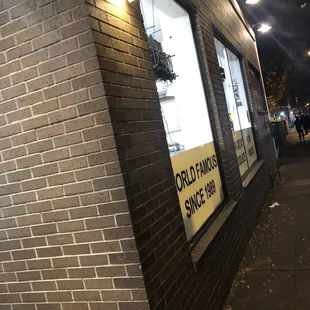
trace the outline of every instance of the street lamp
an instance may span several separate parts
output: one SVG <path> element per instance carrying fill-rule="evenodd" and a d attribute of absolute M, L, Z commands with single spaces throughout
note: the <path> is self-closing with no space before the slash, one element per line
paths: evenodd
<path fill-rule="evenodd" d="M 257 4 L 260 0 L 246 0 L 245 3 L 251 5 Z"/>
<path fill-rule="evenodd" d="M 270 31 L 272 28 L 270 25 L 263 23 L 261 24 L 260 25 L 260 26 L 257 31 L 262 33 L 266 33 Z"/>

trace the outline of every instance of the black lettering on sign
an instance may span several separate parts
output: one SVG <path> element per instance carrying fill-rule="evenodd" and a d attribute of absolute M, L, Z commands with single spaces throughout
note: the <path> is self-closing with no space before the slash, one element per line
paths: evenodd
<path fill-rule="evenodd" d="M 190 186 L 189 185 L 187 178 L 187 170 L 183 170 L 182 172 L 181 170 L 182 182 L 185 189 L 186 186 Z"/>
<path fill-rule="evenodd" d="M 248 135 L 247 138 L 247 142 L 250 143 L 252 142 L 251 139 L 250 135 Z"/>
<path fill-rule="evenodd" d="M 187 217 L 190 218 L 191 218 L 193 214 L 195 214 L 196 211 L 204 205 L 206 201 L 205 200 L 204 195 L 202 187 L 201 189 L 191 196 L 185 202 L 185 207 L 187 211 Z"/>
<path fill-rule="evenodd" d="M 196 181 L 196 176 L 194 167 L 191 166 L 188 172 L 188 169 L 184 170 L 179 173 L 178 172 L 175 176 L 175 180 L 176 186 L 179 192 L 182 192 L 183 189 L 192 184 Z"/>
<path fill-rule="evenodd" d="M 216 185 L 214 180 L 212 180 L 206 184 L 204 188 L 200 188 L 196 193 L 189 197 L 185 202 L 185 207 L 187 211 L 187 216 L 189 219 L 206 203 L 206 199 L 208 200 L 213 197 L 216 193 Z"/>
<path fill-rule="evenodd" d="M 254 155 L 254 147 L 250 147 L 248 151 L 250 156 Z"/>
<path fill-rule="evenodd" d="M 207 199 L 210 199 L 216 192 L 216 188 L 215 181 L 214 180 L 210 181 L 205 187 L 205 190 Z"/>
<path fill-rule="evenodd" d="M 216 169 L 218 166 L 217 158 L 216 155 L 214 155 L 212 156 L 213 160 L 213 164 Z"/>
<path fill-rule="evenodd" d="M 243 153 L 239 156 L 238 157 L 238 165 L 241 166 L 245 161 L 246 163 L 246 155 L 247 154 Z"/>
<path fill-rule="evenodd" d="M 193 166 L 191 166 L 190 169 L 190 175 L 191 181 L 193 184 L 196 180 L 196 174 L 195 170 Z"/>
<path fill-rule="evenodd" d="M 201 174 L 200 163 L 196 163 L 195 165 L 196 171 L 198 178 L 199 180 L 201 176 Z"/>
<path fill-rule="evenodd" d="M 204 159 L 204 160 L 200 162 L 200 174 L 201 172 L 200 177 L 201 177 L 208 173 L 209 169 L 208 171 L 208 164 L 207 159 Z"/>
<path fill-rule="evenodd" d="M 212 156 L 202 160 L 202 161 L 196 163 L 192 166 L 175 174 L 175 182 L 178 192 L 182 192 L 185 188 L 192 185 L 193 184 L 202 177 L 204 176 L 211 171 L 217 168 L 218 167 L 218 163 L 216 155 L 212 155 Z"/>
<path fill-rule="evenodd" d="M 181 192 L 183 190 L 183 186 L 182 179 L 180 173 L 177 173 L 175 177 L 175 181 L 176 185 L 178 191 Z"/>
<path fill-rule="evenodd" d="M 237 140 L 234 144 L 236 150 L 242 149 L 243 147 L 243 141 L 244 140 L 241 139 Z"/>

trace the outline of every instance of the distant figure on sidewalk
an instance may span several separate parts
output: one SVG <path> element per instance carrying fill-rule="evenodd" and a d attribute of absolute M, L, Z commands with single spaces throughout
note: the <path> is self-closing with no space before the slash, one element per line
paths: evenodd
<path fill-rule="evenodd" d="M 304 133 L 306 132 L 306 119 L 304 114 L 302 114 L 300 118 L 301 123 Z"/>
<path fill-rule="evenodd" d="M 309 134 L 310 126 L 310 116 L 307 114 L 304 119 L 304 124 L 305 134 L 307 135 Z"/>
<path fill-rule="evenodd" d="M 296 130 L 298 133 L 298 134 L 301 142 L 303 140 L 305 143 L 305 137 L 303 129 L 303 124 L 302 120 L 298 117 L 297 117 L 295 122 L 294 122 Z"/>

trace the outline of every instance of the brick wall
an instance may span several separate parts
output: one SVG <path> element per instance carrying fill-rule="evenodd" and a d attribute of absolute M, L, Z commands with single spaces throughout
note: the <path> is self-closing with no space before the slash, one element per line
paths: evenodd
<path fill-rule="evenodd" d="M 238 200 L 236 208 L 208 249 L 199 263 L 198 272 L 194 267 L 190 257 L 190 248 L 186 238 L 175 188 L 169 155 L 166 144 L 164 129 L 161 119 L 148 119 L 145 115 L 159 115 L 160 110 L 156 93 L 150 88 L 147 93 L 141 91 L 141 78 L 145 81 L 149 76 L 147 72 L 139 76 L 141 65 L 137 72 L 137 64 L 128 63 L 127 70 L 123 71 L 120 59 L 117 66 L 110 66 L 108 70 L 118 74 L 118 80 L 104 82 L 110 84 L 127 86 L 128 92 L 112 94 L 121 98 L 114 100 L 111 109 L 111 117 L 115 132 L 121 167 L 124 175 L 127 196 L 137 245 L 139 253 L 148 297 L 151 309 L 220 309 L 255 223 L 271 184 L 269 173 L 275 170 L 275 164 L 272 141 L 267 127 L 263 127 L 264 120 L 256 112 L 255 103 L 251 101 L 251 95 L 248 88 L 249 102 L 256 136 L 261 153 L 266 162 L 253 181 L 246 189 L 242 188 L 227 113 L 226 101 L 214 46 L 214 38 L 215 30 L 226 38 L 231 45 L 244 56 L 243 63 L 246 70 L 246 62 L 250 61 L 255 67 L 259 68 L 255 44 L 229 2 L 215 1 L 184 1 L 190 12 L 194 12 L 195 31 L 207 88 L 210 106 L 230 199 Z M 123 45 L 123 59 L 128 55 L 128 45 Z M 100 31 L 108 35 L 111 28 L 102 27 Z M 117 28 L 126 32 L 126 24 L 118 24 Z M 128 44 L 145 49 L 145 46 L 136 46 L 135 38 Z M 151 68 L 145 67 L 149 73 L 151 78 Z M 106 7 L 101 7 L 103 11 L 107 12 Z M 106 54 L 100 56 L 106 59 Z M 260 188 L 259 195 L 256 188 Z"/>
<path fill-rule="evenodd" d="M 128 208 L 108 106 L 108 95 L 119 91 L 102 85 L 106 75 L 100 73 L 99 66 L 104 60 L 96 56 L 101 53 L 99 42 L 104 42 L 106 37 L 92 33 L 91 26 L 99 25 L 99 19 L 105 15 L 90 8 L 90 15 L 100 13 L 89 19 L 88 4 L 83 0 L 0 0 L 0 147 L 1 151 L 0 176 L 0 310 L 112 310 L 147 309 L 145 290 L 131 225 Z M 119 52 L 112 50 L 111 59 L 119 57 Z M 138 62 L 137 58 L 128 55 L 128 61 Z M 111 5 L 103 1 L 97 1 L 97 5 Z"/>
<path fill-rule="evenodd" d="M 148 285 L 149 292 L 166 289 L 158 280 L 153 282 L 154 288 L 150 286 L 154 271 L 150 275 L 147 266 L 155 266 L 159 271 L 169 261 L 167 252 L 170 248 L 165 249 L 165 245 L 173 246 L 181 239 L 186 240 L 184 229 L 178 234 L 172 233 L 171 223 L 175 217 L 182 223 L 180 211 L 178 204 L 172 176 L 172 170 L 154 77 L 151 65 L 148 47 L 140 10 L 137 2 L 125 7 L 125 12 L 118 11 L 114 6 L 103 1 L 97 1 L 90 6 L 90 14 L 92 18 L 92 28 L 98 54 L 98 58 L 101 69 L 110 111 L 111 121 L 113 125 L 120 163 L 126 187 L 126 191 L 136 240 L 139 245 L 140 255 L 144 269 L 144 278 Z M 166 259 L 154 256 L 153 247 L 160 247 L 161 241 Z M 154 304 L 152 293 L 148 297 L 153 308 Z M 161 303 L 161 310 L 166 307 Z M 133 309 L 143 309 L 137 306 Z M 157 221 L 159 226 L 153 225 Z"/>
<path fill-rule="evenodd" d="M 206 85 L 217 145 L 223 165 L 223 170 L 230 199 L 238 200 L 237 206 L 200 261 L 198 271 L 193 267 L 177 196 L 155 82 L 138 1 L 129 4 L 122 0 L 0 0 L 0 147 L 1 151 L 0 200 L 0 310 L 107 310 L 220 309 L 271 183 L 268 176 L 275 166 L 272 141 L 263 117 L 256 113 L 255 102 L 249 101 L 260 155 L 266 162 L 247 189 L 242 188 L 228 119 L 224 92 L 216 57 L 213 38 L 215 29 L 228 40 L 233 47 L 244 55 L 244 66 L 246 71 L 248 60 L 259 69 L 255 44 L 228 0 L 196 1 L 184 0 L 184 4 L 192 14 L 198 49 Z"/>

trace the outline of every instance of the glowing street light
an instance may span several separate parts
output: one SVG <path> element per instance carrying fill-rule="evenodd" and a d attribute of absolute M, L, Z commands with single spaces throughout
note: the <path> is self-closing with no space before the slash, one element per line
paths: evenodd
<path fill-rule="evenodd" d="M 257 4 L 260 0 L 246 0 L 246 2 L 244 3 L 251 5 Z"/>
<path fill-rule="evenodd" d="M 310 49 L 307 53 L 308 56 L 310 56 Z"/>
<path fill-rule="evenodd" d="M 264 24 L 261 24 L 257 31 L 262 32 L 260 33 L 265 33 L 269 32 L 272 28 L 270 25 L 266 24 L 262 23 Z"/>

